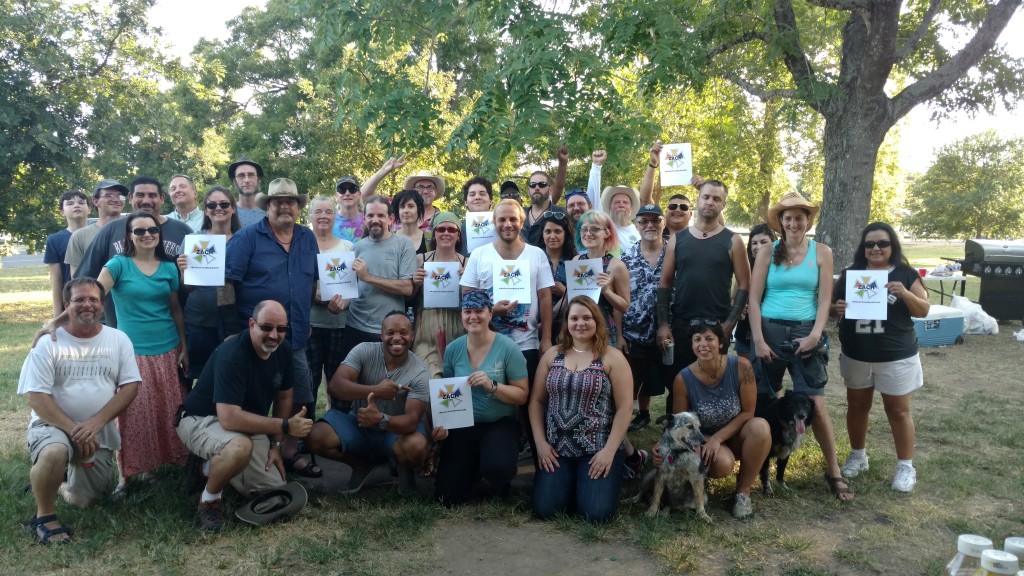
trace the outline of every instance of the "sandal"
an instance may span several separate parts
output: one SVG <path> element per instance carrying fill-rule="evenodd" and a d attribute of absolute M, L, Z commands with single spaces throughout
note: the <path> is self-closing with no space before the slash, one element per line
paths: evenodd
<path fill-rule="evenodd" d="M 27 530 L 33 534 L 38 544 L 44 545 L 53 544 L 67 544 L 72 542 L 73 536 L 71 529 L 63 525 L 59 525 L 55 528 L 46 527 L 46 523 L 53 522 L 57 522 L 57 517 L 55 513 L 41 517 L 33 517 L 26 526 Z M 57 539 L 52 538 L 60 535 L 66 535 L 66 537 Z"/>
<path fill-rule="evenodd" d="M 848 479 L 841 477 L 831 477 L 825 472 L 824 478 L 828 484 L 833 496 L 837 499 L 843 502 L 847 502 L 852 501 L 854 492 L 851 484 Z M 850 494 L 850 498 L 844 498 L 844 496 Z"/>
<path fill-rule="evenodd" d="M 304 454 L 297 452 L 289 458 L 284 458 L 284 464 L 287 471 L 292 472 L 302 477 L 315 479 L 323 476 L 323 469 L 316 463 L 315 456 L 311 454 Z M 309 458 L 305 465 L 300 467 L 296 465 L 307 456 Z"/>

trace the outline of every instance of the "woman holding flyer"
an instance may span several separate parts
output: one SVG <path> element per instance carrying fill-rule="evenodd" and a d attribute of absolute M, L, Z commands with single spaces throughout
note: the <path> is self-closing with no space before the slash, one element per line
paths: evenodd
<path fill-rule="evenodd" d="M 430 376 L 438 379 L 442 372 L 442 361 L 447 343 L 462 335 L 465 331 L 457 308 L 428 308 L 424 306 L 423 293 L 424 282 L 427 276 L 423 263 L 432 262 L 449 262 L 456 264 L 460 277 L 467 257 L 460 255 L 462 244 L 460 228 L 461 221 L 451 212 L 439 212 L 434 218 L 431 251 L 417 256 L 417 269 L 413 276 L 414 290 L 421 292 L 417 304 L 413 352 L 427 365 Z M 454 290 L 460 291 L 457 279 L 451 284 Z"/>
<path fill-rule="evenodd" d="M 556 338 L 559 333 L 567 304 L 566 294 L 566 279 L 565 262 L 572 259 L 577 255 L 573 239 L 575 235 L 574 228 L 571 218 L 564 212 L 552 212 L 545 212 L 538 224 L 542 226 L 542 237 L 534 245 L 545 251 L 549 261 L 555 283 L 551 290 L 552 294 L 552 336 Z"/>
<path fill-rule="evenodd" d="M 600 297 L 597 303 L 604 317 L 609 333 L 611 346 L 619 347 L 625 341 L 618 338 L 618 327 L 622 325 L 622 315 L 628 310 L 630 302 L 630 283 L 629 274 L 623 262 L 611 252 L 619 246 L 617 231 L 611 219 L 606 213 L 597 211 L 588 211 L 581 216 L 579 222 L 580 238 L 585 250 L 573 259 L 582 260 L 594 258 L 600 258 L 602 262 L 602 271 L 596 275 L 596 285 L 600 287 Z M 568 278 L 569 286 L 576 279 Z"/>
<path fill-rule="evenodd" d="M 852 265 L 841 273 L 835 285 L 833 311 L 839 318 L 839 336 L 842 346 L 840 369 L 847 391 L 848 406 L 847 421 L 851 452 L 841 469 L 843 476 L 854 477 L 869 467 L 866 446 L 868 419 L 875 389 L 880 392 L 895 444 L 897 463 L 892 489 L 901 492 L 911 492 L 916 482 L 916 472 L 912 463 L 916 434 L 910 407 L 910 393 L 923 386 L 923 375 L 913 317 L 927 317 L 930 306 L 926 291 L 916 270 L 910 267 L 895 231 L 887 223 L 873 222 L 863 230 L 860 244 L 854 254 Z M 888 271 L 888 281 L 884 286 L 889 295 L 885 320 L 862 320 L 845 318 L 847 275 L 859 270 Z"/>
<path fill-rule="evenodd" d="M 486 291 L 476 290 L 463 293 L 461 300 L 461 319 L 467 334 L 448 344 L 444 356 L 444 373 L 445 378 L 465 376 L 472 389 L 474 426 L 447 431 L 442 427 L 434 428 L 434 440 L 445 440 L 441 445 L 434 496 L 445 506 L 454 506 L 467 502 L 473 483 L 482 476 L 496 494 L 506 492 L 517 471 L 517 461 L 520 439 L 520 427 L 516 419 L 517 407 L 526 403 L 528 396 L 526 360 L 516 343 L 491 329 L 492 303 Z"/>

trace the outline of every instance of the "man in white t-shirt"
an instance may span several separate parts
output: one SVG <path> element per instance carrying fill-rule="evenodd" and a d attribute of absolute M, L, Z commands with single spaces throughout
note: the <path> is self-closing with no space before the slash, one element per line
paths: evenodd
<path fill-rule="evenodd" d="M 30 478 L 37 509 L 29 527 L 40 544 L 71 542 L 71 531 L 56 519 L 56 498 L 59 490 L 67 502 L 80 507 L 91 506 L 108 494 L 116 481 L 114 452 L 120 448 L 120 436 L 113 421 L 135 399 L 141 379 L 135 359 L 133 344 L 123 332 L 100 324 L 103 311 L 103 288 L 93 278 L 79 278 L 66 283 L 63 293 L 64 304 L 69 314 L 69 322 L 56 330 L 55 341 L 49 337 L 40 338 L 25 359 L 19 379 L 18 393 L 26 395 L 32 412 L 27 434 L 27 441 L 32 462 Z M 66 472 L 68 484 L 61 489 Z"/>

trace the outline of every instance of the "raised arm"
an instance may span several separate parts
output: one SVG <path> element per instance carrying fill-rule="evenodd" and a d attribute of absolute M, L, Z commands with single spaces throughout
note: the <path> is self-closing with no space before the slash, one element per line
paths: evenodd
<path fill-rule="evenodd" d="M 557 152 L 557 169 L 551 193 L 551 205 L 557 205 L 563 194 L 565 187 L 569 150 L 565 145 L 561 145 Z"/>
<path fill-rule="evenodd" d="M 406 165 L 408 161 L 404 154 L 397 157 L 389 157 L 378 171 L 373 174 L 360 188 L 360 193 L 361 199 L 365 202 L 375 195 L 379 183 L 390 174 Z"/>
<path fill-rule="evenodd" d="M 660 155 L 662 148 L 662 141 L 656 140 L 649 151 L 649 161 L 639 188 L 639 199 L 641 205 L 654 204 L 659 203 L 659 194 L 654 194 L 654 182 L 656 173 L 660 164 Z"/>
<path fill-rule="evenodd" d="M 587 196 L 593 209 L 600 211 L 601 209 L 600 197 L 601 191 L 601 179 L 602 167 L 607 158 L 606 151 L 598 149 L 592 153 L 592 164 L 588 180 L 587 192 Z"/>

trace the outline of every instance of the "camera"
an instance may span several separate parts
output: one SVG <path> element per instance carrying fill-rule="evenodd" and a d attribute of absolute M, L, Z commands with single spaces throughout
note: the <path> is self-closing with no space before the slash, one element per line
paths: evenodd
<path fill-rule="evenodd" d="M 779 347 L 780 351 L 786 354 L 795 355 L 800 345 L 797 340 L 791 340 L 780 343 Z M 822 355 L 828 354 L 828 342 L 823 338 L 819 343 L 816 349 L 807 352 L 805 356 L 815 352 Z"/>

